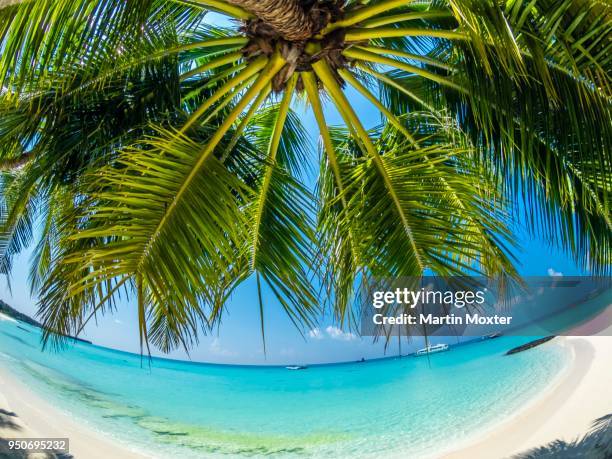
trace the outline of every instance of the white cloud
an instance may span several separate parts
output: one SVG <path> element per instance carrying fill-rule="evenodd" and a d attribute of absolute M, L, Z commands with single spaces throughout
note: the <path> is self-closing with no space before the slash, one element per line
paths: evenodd
<path fill-rule="evenodd" d="M 222 356 L 231 357 L 237 356 L 237 353 L 222 347 L 219 339 L 218 338 L 214 338 L 209 347 L 209 351 L 213 354 L 218 356 Z"/>
<path fill-rule="evenodd" d="M 550 277 L 563 277 L 563 273 L 561 272 L 556 271 L 551 267 L 552 268 L 548 268 L 547 272 Z"/>
<path fill-rule="evenodd" d="M 122 321 L 118 319 L 114 319 L 114 322 L 117 324 L 122 325 L 123 323 Z"/>
<path fill-rule="evenodd" d="M 341 329 L 337 327 L 333 326 L 329 326 L 322 330 L 319 328 L 315 328 L 309 331 L 308 334 L 309 338 L 316 340 L 321 340 L 325 338 L 329 338 L 334 340 L 349 341 L 356 340 L 358 337 L 354 334 L 349 332 L 345 332 Z"/>
<path fill-rule="evenodd" d="M 324 338 L 324 336 L 320 329 L 318 328 L 314 328 L 308 332 L 308 334 L 310 338 L 320 340 Z"/>
<path fill-rule="evenodd" d="M 357 336 L 352 333 L 342 331 L 340 328 L 332 326 L 328 326 L 325 330 L 328 335 L 331 339 L 349 341 L 357 339 Z"/>

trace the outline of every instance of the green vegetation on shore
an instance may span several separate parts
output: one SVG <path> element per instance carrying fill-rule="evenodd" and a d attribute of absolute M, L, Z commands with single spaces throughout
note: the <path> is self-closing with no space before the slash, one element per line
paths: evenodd
<path fill-rule="evenodd" d="M 10 306 L 6 303 L 0 299 L 0 312 L 8 316 L 25 323 L 38 327 L 42 327 L 42 325 L 38 322 L 27 315 L 20 312 Z"/>
<path fill-rule="evenodd" d="M 5 301 L 0 300 L 0 313 L 4 314 L 19 321 L 33 326 L 38 327 L 44 330 L 43 325 L 29 316 L 18 311 L 4 302 Z M 64 335 L 63 338 L 67 338 L 73 340 L 85 343 L 92 344 L 91 341 L 80 338 L 73 336 L 68 335 Z"/>

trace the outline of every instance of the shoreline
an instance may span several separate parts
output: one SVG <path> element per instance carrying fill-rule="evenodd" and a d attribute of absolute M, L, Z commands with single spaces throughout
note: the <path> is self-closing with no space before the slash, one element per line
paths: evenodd
<path fill-rule="evenodd" d="M 612 395 L 609 391 L 610 373 L 607 363 L 612 362 L 612 337 L 558 337 L 546 345 L 569 346 L 572 354 L 566 366 L 551 383 L 549 387 L 525 403 L 519 410 L 497 423 L 473 433 L 465 441 L 427 456 L 450 459 L 472 459 L 496 457 L 510 457 L 558 439 L 569 441 L 586 433 L 594 420 L 601 416 L 612 413 Z M 76 458 L 101 459 L 111 457 L 130 459 L 153 457 L 134 449 L 106 433 L 96 431 L 93 427 L 82 423 L 60 408 L 54 406 L 23 385 L 6 369 L 0 367 L 0 438 L 31 437 L 70 437 L 70 454 Z"/>
<path fill-rule="evenodd" d="M 551 386 L 501 423 L 469 440 L 463 445 L 454 447 L 436 456 L 445 459 L 473 459 L 497 457 L 508 458 L 548 444 L 556 440 L 571 441 L 586 434 L 590 429 L 593 421 L 602 416 L 612 413 L 612 394 L 609 390 L 611 375 L 608 364 L 612 359 L 612 337 L 604 336 L 594 337 L 556 337 L 561 341 L 561 345 L 570 346 L 573 353 L 572 359 L 557 381 L 553 382 Z"/>
<path fill-rule="evenodd" d="M 57 456 L 67 459 L 71 458 L 82 459 L 106 459 L 110 458 L 133 459 L 143 459 L 152 457 L 134 450 L 105 433 L 95 431 L 92 427 L 83 424 L 59 408 L 52 405 L 30 389 L 22 386 L 9 371 L 4 368 L 0 367 L 0 439 L 13 438 L 69 438 L 69 454 L 65 456 Z M 23 456 L 40 459 L 54 456 L 37 453 Z M 0 458 L 4 449 L 0 443 Z"/>
<path fill-rule="evenodd" d="M 508 412 L 506 416 L 498 419 L 467 434 L 463 440 L 430 454 L 426 459 L 471 459 L 479 455 L 473 456 L 475 450 L 482 445 L 492 436 L 497 433 L 501 435 L 505 435 L 506 429 L 514 422 L 516 418 L 524 413 L 528 412 L 543 399 L 556 391 L 559 387 L 570 375 L 575 363 L 575 353 L 573 348 L 565 350 L 569 355 L 563 367 L 544 388 L 523 401 L 514 412 Z M 549 343 L 544 343 L 537 346 L 538 347 L 545 345 L 554 346 L 567 347 L 567 343 L 560 340 L 565 338 L 556 337 Z M 493 455 L 498 454 L 494 457 L 502 457 L 497 449 L 493 451 L 488 451 L 489 455 L 488 459 Z"/>

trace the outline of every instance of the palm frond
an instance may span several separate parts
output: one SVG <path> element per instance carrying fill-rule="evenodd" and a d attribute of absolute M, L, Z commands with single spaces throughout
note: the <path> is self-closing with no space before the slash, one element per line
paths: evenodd
<path fill-rule="evenodd" d="M 289 109 L 297 78 L 293 78 L 280 103 L 262 110 L 250 120 L 254 128 L 248 135 L 259 150 L 266 153 L 257 173 L 259 179 L 255 186 L 255 194 L 245 210 L 249 222 L 246 238 L 247 244 L 245 264 L 245 276 L 257 273 L 259 289 L 263 282 L 274 294 L 295 325 L 311 326 L 320 312 L 315 291 L 308 270 L 316 256 L 313 217 L 315 213 L 313 198 L 305 186 L 299 180 L 307 153 L 306 135 L 296 115 Z M 263 314 L 263 301 L 259 302 Z"/>
<path fill-rule="evenodd" d="M 118 160 L 117 167 L 106 167 L 93 176 L 91 197 L 81 205 L 79 220 L 84 221 L 74 229 L 69 239 L 73 241 L 54 263 L 55 269 L 41 290 L 41 317 L 51 332 L 67 333 L 76 331 L 87 313 L 105 297 L 110 288 L 105 285 L 127 279 L 137 291 L 142 293 L 148 322 L 148 336 L 155 345 L 166 351 L 197 339 L 198 325 L 207 320 L 204 305 L 211 307 L 219 300 L 222 273 L 229 272 L 240 240 L 238 232 L 243 215 L 239 210 L 240 200 L 249 192 L 204 146 L 196 144 L 178 133 L 158 128 L 158 135 L 145 140 L 141 146 L 126 149 Z M 67 317 L 59 314 L 66 304 L 75 304 L 74 310 Z"/>

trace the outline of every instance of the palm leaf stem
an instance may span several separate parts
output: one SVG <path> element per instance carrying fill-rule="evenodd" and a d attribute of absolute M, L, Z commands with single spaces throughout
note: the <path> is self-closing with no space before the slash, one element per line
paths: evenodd
<path fill-rule="evenodd" d="M 221 56 L 191 70 L 181 75 L 180 80 L 183 81 L 189 78 L 224 65 L 232 63 L 237 61 L 243 57 L 243 54 L 240 52 L 235 52 L 225 55 Z"/>
<path fill-rule="evenodd" d="M 380 27 L 385 25 L 394 24 L 411 20 L 433 19 L 442 18 L 448 18 L 453 17 L 452 13 L 447 11 L 428 11 L 424 12 L 413 12 L 382 17 L 369 20 L 362 23 L 360 27 L 367 28 L 373 28 Z"/>
<path fill-rule="evenodd" d="M 374 162 L 383 180 L 396 209 L 398 215 L 414 252 L 414 255 L 421 272 L 426 269 L 417 246 L 411 226 L 397 194 L 389 176 L 384 162 L 373 143 L 368 133 L 361 123 L 359 118 L 334 77 L 327 63 L 323 61 L 319 61 L 313 64 L 313 69 L 319 78 L 323 83 L 329 92 L 340 112 L 345 118 L 346 125 L 353 125 L 366 149 L 365 153 L 369 155 Z"/>
<path fill-rule="evenodd" d="M 343 53 L 346 57 L 359 60 L 363 60 L 393 67 L 418 75 L 430 80 L 464 93 L 468 92 L 467 90 L 444 76 L 438 75 L 418 67 L 406 63 L 365 51 L 357 49 L 346 49 Z"/>
<path fill-rule="evenodd" d="M 388 11 L 409 5 L 413 3 L 417 3 L 420 0 L 385 0 L 353 11 L 346 14 L 345 18 L 339 21 L 331 23 L 323 30 L 322 34 L 324 35 L 340 28 L 345 28 L 361 22 Z"/>
<path fill-rule="evenodd" d="M 267 156 L 266 172 L 261 187 L 257 211 L 254 225 L 253 238 L 251 245 L 251 257 L 250 264 L 251 270 L 255 270 L 258 251 L 261 220 L 266 203 L 266 198 L 275 166 L 276 157 L 281 140 L 281 136 L 288 114 L 296 83 L 296 78 L 292 77 L 284 93 L 281 103 L 279 107 L 276 121 L 273 130 L 268 149 Z"/>
<path fill-rule="evenodd" d="M 198 95 L 203 90 L 214 86 L 221 81 L 230 76 L 240 71 L 241 71 L 247 67 L 247 62 L 244 61 L 239 64 L 221 72 L 217 74 L 203 85 L 196 88 L 191 91 L 185 95 L 184 100 Z"/>
<path fill-rule="evenodd" d="M 326 120 L 321 102 L 315 77 L 312 72 L 304 72 L 300 74 L 319 129 L 325 151 L 338 189 L 340 201 L 344 210 L 348 209 L 345 187 L 343 182 L 339 163 Z M 349 235 L 352 255 L 355 265 L 359 267 L 359 258 L 356 251 L 356 240 L 349 226 Z"/>
<path fill-rule="evenodd" d="M 356 48 L 365 51 L 376 54 L 383 55 L 391 55 L 407 59 L 419 61 L 429 65 L 443 69 L 448 71 L 452 71 L 454 69 L 449 65 L 434 59 L 425 56 L 412 53 L 405 52 L 398 50 L 374 46 L 356 46 Z"/>
<path fill-rule="evenodd" d="M 411 91 L 410 91 L 392 78 L 382 73 L 376 71 L 372 69 L 368 66 L 357 62 L 357 66 L 363 71 L 371 75 L 375 78 L 384 83 L 397 89 L 421 105 L 428 110 L 432 112 L 436 111 L 434 107 L 424 101 Z"/>
<path fill-rule="evenodd" d="M 221 0 L 193 0 L 189 2 L 190 4 L 208 8 L 212 10 L 229 16 L 235 19 L 240 19 L 244 20 L 252 18 L 252 14 L 243 9 L 238 6 L 230 4 L 229 2 Z"/>
<path fill-rule="evenodd" d="M 243 90 L 255 81 L 258 75 L 254 75 L 249 78 L 241 83 L 230 91 L 232 92 L 224 98 L 219 104 L 215 106 L 214 110 L 207 114 L 205 118 L 203 118 L 201 124 L 204 125 L 213 119 L 222 110 L 226 107 L 237 97 L 239 97 Z"/>
<path fill-rule="evenodd" d="M 352 42 L 385 38 L 410 37 L 416 37 L 421 36 L 435 38 L 441 38 L 451 40 L 464 40 L 469 39 L 467 35 L 461 32 L 446 30 L 436 30 L 424 28 L 398 28 L 394 27 L 386 28 L 360 28 L 348 29 L 345 36 L 346 42 Z"/>
<path fill-rule="evenodd" d="M 244 131 L 256 112 L 271 92 L 272 86 L 269 84 L 257 97 L 243 117 L 240 123 L 234 132 L 233 136 L 220 159 L 222 163 L 226 161 L 238 141 L 241 137 Z"/>
<path fill-rule="evenodd" d="M 224 84 L 197 109 L 189 118 L 181 130 L 181 132 L 185 132 L 207 111 L 226 94 L 235 88 L 241 83 L 249 79 L 263 69 L 267 65 L 268 61 L 267 57 L 261 56 L 247 66 L 245 70 L 233 77 Z"/>
<path fill-rule="evenodd" d="M 376 97 L 348 71 L 342 68 L 339 72 L 340 76 L 343 78 L 360 93 L 378 109 L 410 142 L 418 148 L 418 143 L 413 136 L 392 112 L 387 109 Z"/>
<path fill-rule="evenodd" d="M 324 148 L 327 154 L 341 197 L 344 207 L 346 207 L 346 198 L 344 194 L 344 186 L 342 181 L 339 163 L 327 124 L 324 114 L 323 108 L 318 93 L 317 83 L 312 72 L 303 72 L 301 75 L 307 95 L 314 112 L 315 118 L 319 128 L 323 143 Z"/>
<path fill-rule="evenodd" d="M 206 145 L 199 154 L 199 158 L 192 170 L 187 177 L 168 206 L 155 230 L 147 242 L 136 271 L 139 272 L 141 267 L 145 260 L 150 248 L 155 242 L 166 222 L 176 206 L 199 172 L 224 136 L 248 105 L 271 81 L 285 63 L 279 52 L 276 52 L 271 58 L 256 80 L 227 116 L 222 124 L 213 135 Z"/>

